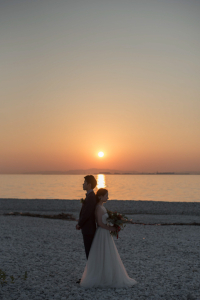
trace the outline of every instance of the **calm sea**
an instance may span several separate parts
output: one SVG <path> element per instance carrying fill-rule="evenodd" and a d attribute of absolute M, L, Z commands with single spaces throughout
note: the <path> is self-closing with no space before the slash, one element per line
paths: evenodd
<path fill-rule="evenodd" d="M 98 182 L 98 188 L 105 187 L 109 190 L 109 199 L 114 200 L 145 200 L 162 201 L 185 202 L 200 202 L 200 175 L 107 175 L 99 174 L 94 176 L 96 177 Z M 84 175 L 0 175 L 0 198 L 40 199 L 79 199 L 85 196 L 82 186 L 84 179 Z"/>

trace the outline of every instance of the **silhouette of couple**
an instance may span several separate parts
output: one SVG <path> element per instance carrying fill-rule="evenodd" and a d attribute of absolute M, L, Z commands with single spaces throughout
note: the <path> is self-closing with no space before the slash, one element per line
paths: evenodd
<path fill-rule="evenodd" d="M 83 238 L 87 262 L 82 278 L 77 281 L 81 286 L 86 288 L 99 287 L 105 288 L 106 287 L 120 288 L 125 287 L 130 287 L 137 283 L 135 280 L 129 277 L 122 262 L 114 242 L 113 238 L 110 234 L 110 231 L 114 231 L 117 229 L 113 226 L 110 226 L 107 222 L 108 215 L 106 208 L 102 205 L 108 201 L 108 190 L 101 188 L 97 191 L 96 196 L 93 190 L 97 186 L 97 181 L 93 175 L 88 175 L 84 177 L 83 190 L 87 191 L 85 200 L 84 201 L 79 216 L 78 224 L 76 225 L 76 229 L 82 231 Z"/>

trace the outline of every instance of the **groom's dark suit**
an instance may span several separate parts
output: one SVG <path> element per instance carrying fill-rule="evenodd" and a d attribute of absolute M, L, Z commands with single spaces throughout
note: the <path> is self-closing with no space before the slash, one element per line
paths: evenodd
<path fill-rule="evenodd" d="M 78 224 L 81 228 L 83 236 L 84 243 L 86 255 L 87 259 L 89 254 L 89 253 L 92 243 L 95 233 L 96 229 L 95 212 L 96 202 L 96 198 L 95 194 L 93 190 L 92 190 L 88 193 L 86 194 L 86 198 L 79 215 L 79 220 Z"/>

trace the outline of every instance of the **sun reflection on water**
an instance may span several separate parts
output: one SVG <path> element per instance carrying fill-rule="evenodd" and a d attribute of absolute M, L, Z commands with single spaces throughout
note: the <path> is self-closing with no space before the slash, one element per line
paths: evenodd
<path fill-rule="evenodd" d="M 97 177 L 97 186 L 98 190 L 100 188 L 105 188 L 106 186 L 105 179 L 105 175 L 103 174 L 98 174 Z"/>

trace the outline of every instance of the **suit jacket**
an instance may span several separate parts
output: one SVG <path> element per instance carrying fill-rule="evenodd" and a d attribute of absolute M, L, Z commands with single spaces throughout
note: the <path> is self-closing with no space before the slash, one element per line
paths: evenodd
<path fill-rule="evenodd" d="M 81 228 L 83 234 L 89 235 L 93 235 L 95 233 L 96 229 L 95 213 L 96 201 L 96 197 L 94 192 L 92 190 L 86 197 L 85 202 L 82 206 L 82 208 L 79 215 L 79 220 L 78 224 Z"/>

